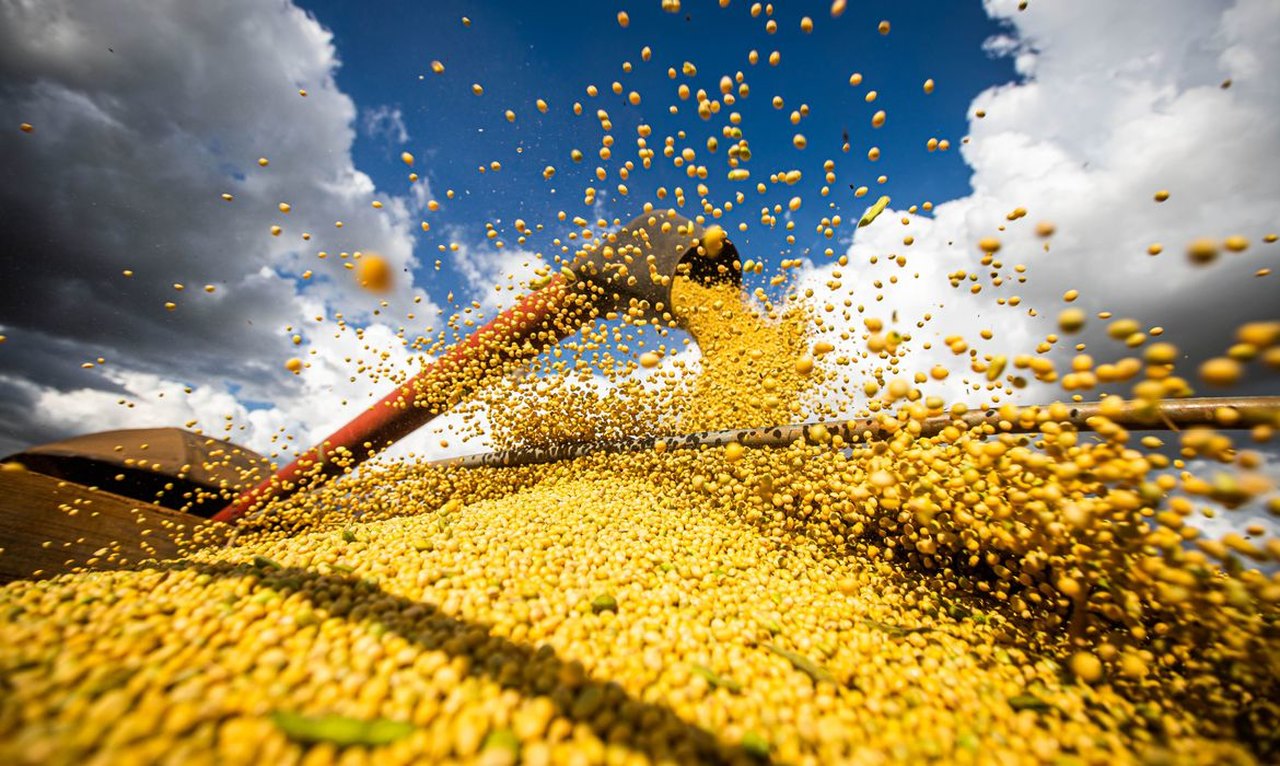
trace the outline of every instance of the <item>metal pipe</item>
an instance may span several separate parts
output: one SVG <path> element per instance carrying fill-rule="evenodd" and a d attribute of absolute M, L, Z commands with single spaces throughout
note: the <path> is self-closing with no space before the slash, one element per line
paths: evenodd
<path fill-rule="evenodd" d="M 675 436 L 657 436 L 590 442 L 572 442 L 546 447 L 513 449 L 434 461 L 431 465 L 471 468 L 520 466 L 562 461 L 600 452 L 623 453 L 656 449 L 671 450 L 721 446 L 733 441 L 749 447 L 785 447 L 800 439 L 816 440 L 813 429 L 820 424 L 828 436 L 838 435 L 847 443 L 885 439 L 907 428 L 920 437 L 935 436 L 951 425 L 968 429 L 988 424 L 1001 433 L 1035 433 L 1046 420 L 1068 424 L 1082 431 L 1093 431 L 1104 408 L 1100 402 L 1062 404 L 1068 409 L 1064 417 L 1049 417 L 1049 406 L 1018 407 L 1019 413 L 1036 414 L 1006 422 L 997 409 L 970 411 L 958 416 L 942 415 L 918 421 L 919 431 L 908 421 L 867 418 L 759 428 L 712 431 Z M 1233 429 L 1265 425 L 1280 426 L 1280 396 L 1232 397 L 1170 400 L 1145 408 L 1127 402 L 1121 410 L 1106 415 L 1108 422 L 1135 430 L 1171 430 L 1204 425 Z M 1234 410 L 1237 416 L 1233 423 L 1224 423 L 1219 417 L 1222 408 Z"/>
<path fill-rule="evenodd" d="M 612 311 L 625 311 L 634 316 L 669 320 L 671 282 L 679 272 L 704 281 L 721 280 L 740 283 L 741 268 L 735 247 L 721 237 L 703 246 L 704 228 L 668 210 L 640 216 L 617 232 L 606 235 L 595 249 L 581 252 L 571 265 L 436 359 L 415 376 L 250 491 L 242 493 L 212 518 L 226 523 L 333 476 L 347 472 L 443 412 L 512 365 L 523 362 L 599 317 L 607 317 Z"/>

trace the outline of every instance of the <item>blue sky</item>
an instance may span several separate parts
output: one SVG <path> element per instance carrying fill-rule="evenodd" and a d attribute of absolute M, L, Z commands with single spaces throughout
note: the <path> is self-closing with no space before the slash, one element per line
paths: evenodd
<path fill-rule="evenodd" d="M 907 204 L 944 201 L 969 193 L 969 171 L 956 149 L 967 130 L 966 108 L 980 91 L 1015 78 L 1011 61 L 984 53 L 983 41 L 1002 30 L 975 2 L 853 3 L 842 17 L 832 20 L 824 3 L 778 4 L 772 16 L 751 17 L 749 3 L 738 1 L 723 9 L 713 2 L 687 2 L 678 16 L 663 12 L 658 2 L 598 3 L 444 2 L 383 4 L 376 14 L 357 3 L 306 2 L 301 5 L 332 31 L 341 65 L 336 80 L 365 114 L 386 107 L 400 112 L 409 139 L 401 145 L 395 132 L 360 130 L 353 154 L 357 165 L 384 190 L 402 191 L 408 183 L 400 152 L 414 152 L 441 210 L 426 217 L 434 228 L 417 243 L 421 283 L 438 297 L 463 286 L 447 257 L 439 274 L 430 268 L 455 225 L 482 243 L 484 222 L 493 222 L 512 243 L 511 223 L 516 217 L 549 225 L 543 237 L 531 239 L 525 248 L 550 254 L 550 239 L 564 230 L 554 225 L 558 210 L 594 219 L 581 191 L 593 185 L 609 214 L 629 220 L 660 186 L 692 188 L 692 181 L 659 154 L 651 170 L 631 175 L 626 198 L 616 193 L 616 169 L 635 156 L 636 126 L 645 122 L 654 129 L 648 145 L 661 151 L 663 137 L 685 130 L 700 159 L 710 157 L 712 200 L 744 190 L 747 202 L 722 220 L 732 233 L 739 220 L 752 225 L 738 243 L 743 256 L 772 263 L 833 245 L 814 231 L 824 214 L 856 218 L 881 192 Z M 705 151 L 706 137 L 719 134 L 725 113 L 705 122 L 696 116 L 695 100 L 680 101 L 675 93 L 679 82 L 717 94 L 721 75 L 745 74 L 751 95 L 735 104 L 753 151 L 750 183 L 726 181 L 725 142 L 714 156 Z M 760 206 L 785 202 L 802 193 L 794 247 L 758 223 Z M 774 184 L 765 196 L 755 193 L 755 182 L 773 169 L 801 169 L 805 179 L 795 187 Z M 595 110 L 608 110 L 617 144 L 609 162 L 597 156 L 602 134 Z M 837 181 L 826 199 L 818 196 L 825 159 L 836 162 Z M 924 146 L 930 137 L 950 138 L 952 151 L 929 153 Z M 670 80 L 667 69 L 694 62 L 698 75 Z M 872 129 L 870 117 L 881 108 L 890 115 L 884 128 Z M 811 111 L 796 127 L 788 116 L 804 103 Z M 850 182 L 873 189 L 864 199 L 854 199 Z M 883 157 L 873 164 L 865 157 L 870 146 L 880 147 Z M 791 145 L 797 131 L 810 142 L 802 152 Z M 811 35 L 799 29 L 806 14 L 815 21 Z M 766 64 L 772 50 L 783 53 L 778 67 Z M 625 102 L 632 89 L 642 95 L 639 107 Z M 603 184 L 594 177 L 597 165 L 611 172 Z M 587 157 L 575 165 L 568 156 L 575 147 Z M 444 62 L 444 75 L 431 73 L 431 60 Z M 619 9 L 631 17 L 625 30 L 616 20 Z M 541 176 L 547 164 L 558 170 L 551 182 Z M 551 105 L 544 116 L 534 106 L 539 97 Z M 938 85 L 930 96 L 921 87 L 929 77 Z M 892 22 L 888 36 L 877 31 L 882 18 Z M 848 85 L 853 72 L 864 75 L 861 87 Z M 779 23 L 775 35 L 764 30 L 768 17 Z M 850 135 L 851 152 L 841 152 L 843 132 Z M 478 173 L 496 159 L 501 172 Z M 609 89 L 614 80 L 625 86 L 621 97 Z M 646 44 L 654 53 L 648 64 L 640 58 Z M 753 48 L 761 53 L 758 65 L 747 62 Z M 771 105 L 774 94 L 785 98 L 782 110 Z M 585 93 L 591 83 L 601 91 L 595 99 Z M 507 108 L 517 112 L 515 124 L 503 117 Z M 583 115 L 573 116 L 572 103 L 582 103 Z M 872 89 L 879 95 L 873 104 L 863 98 Z M 473 95 L 472 83 L 483 85 L 483 96 Z M 456 190 L 455 200 L 444 200 L 445 189 Z"/>

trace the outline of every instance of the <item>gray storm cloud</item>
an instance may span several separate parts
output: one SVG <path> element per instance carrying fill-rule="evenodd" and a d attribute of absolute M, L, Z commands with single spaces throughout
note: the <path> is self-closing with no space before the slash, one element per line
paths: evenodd
<path fill-rule="evenodd" d="M 369 317 L 378 297 L 405 306 L 414 292 L 404 270 L 412 266 L 412 234 L 405 200 L 382 194 L 351 162 L 357 108 L 333 81 L 338 62 L 330 34 L 314 19 L 290 3 L 199 3 L 128 0 L 88 3 L 41 0 L 0 5 L 0 111 L 10 123 L 31 122 L 34 132 L 3 131 L 0 158 L 6 178 L 0 189 L 0 245 L 6 278 L 0 281 L 0 329 L 9 339 L 0 350 L 0 452 L 75 430 L 92 430 L 94 423 L 71 424 L 36 405 L 58 406 L 57 396 L 143 395 L 123 382 L 145 376 L 233 393 L 240 399 L 289 409 L 288 401 L 306 400 L 309 383 L 283 371 L 282 360 L 299 352 L 288 340 L 287 325 L 321 340 L 331 328 L 317 327 L 313 315 L 344 311 L 349 318 Z M 337 253 L 373 250 L 388 258 L 402 278 L 391 296 L 370 296 L 357 288 Z M 325 417 L 295 408 L 280 420 L 307 431 Z M 171 415 L 143 407 L 125 420 Z M 105 357 L 107 367 L 83 371 L 82 363 Z M 263 447 L 265 433 L 243 436 Z M 370 206 L 375 197 L 386 202 L 380 211 Z"/>

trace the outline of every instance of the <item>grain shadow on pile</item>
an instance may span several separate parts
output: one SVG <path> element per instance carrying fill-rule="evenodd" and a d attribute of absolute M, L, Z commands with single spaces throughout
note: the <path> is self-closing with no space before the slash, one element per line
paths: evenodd
<path fill-rule="evenodd" d="M 203 563 L 179 560 L 160 567 L 180 571 L 187 570 L 222 578 L 257 576 L 260 585 L 285 593 L 298 593 L 307 598 L 313 608 L 325 610 L 331 617 L 357 622 L 377 622 L 419 648 L 468 658 L 470 674 L 483 676 L 524 696 L 545 695 L 554 702 L 558 714 L 573 722 L 588 725 L 602 742 L 617 744 L 655 759 L 670 758 L 680 763 L 755 764 L 766 762 L 737 746 L 720 742 L 713 733 L 682 719 L 669 708 L 637 700 L 615 682 L 591 679 L 578 661 L 561 659 L 548 644 L 534 648 L 491 635 L 487 626 L 457 619 L 441 613 L 436 605 L 393 595 L 369 580 L 325 574 L 305 569 L 260 564 Z"/>

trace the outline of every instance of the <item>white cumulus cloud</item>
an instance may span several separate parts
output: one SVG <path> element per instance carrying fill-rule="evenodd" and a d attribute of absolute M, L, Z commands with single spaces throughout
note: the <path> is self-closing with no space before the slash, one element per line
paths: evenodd
<path fill-rule="evenodd" d="M 1196 361 L 1225 352 L 1239 323 L 1277 317 L 1276 275 L 1254 277 L 1256 270 L 1276 267 L 1280 245 L 1263 243 L 1263 236 L 1280 228 L 1280 163 L 1275 150 L 1280 138 L 1280 5 L 1270 0 L 1133 2 L 1039 3 L 1020 13 L 1014 0 L 990 0 L 988 13 L 1009 23 L 1008 33 L 988 43 L 991 52 L 1015 56 L 1020 81 L 987 89 L 970 106 L 969 142 L 959 147 L 972 172 L 972 194 L 938 205 L 931 218 L 910 216 L 910 226 L 899 225 L 905 211 L 891 209 L 854 237 L 838 291 L 829 291 L 830 265 L 813 266 L 800 282 L 815 291 L 817 306 L 848 295 L 867 312 L 845 321 L 834 313 L 836 329 L 861 328 L 862 316 L 899 317 L 898 329 L 934 343 L 931 352 L 918 351 L 904 370 L 924 370 L 939 362 L 960 369 L 940 339 L 956 333 L 990 354 L 1026 353 L 1053 331 L 1066 289 L 1080 290 L 1078 305 L 1091 314 L 1107 310 L 1158 327 L 1188 355 L 1182 374 L 1193 377 Z M 1194 267 L 1184 255 L 1187 243 L 1202 236 L 1220 241 L 1235 234 L 1252 242 L 1243 254 L 1227 254 L 1208 267 Z M 1105 322 L 1094 318 L 1083 335 L 1058 343 L 1060 362 L 1080 340 L 1100 362 L 1134 352 L 1105 337 Z M 992 235 L 1001 239 L 1004 285 L 993 286 L 975 243 Z M 952 290 L 946 276 L 957 271 L 980 274 L 983 292 L 969 295 L 969 280 Z M 976 402 L 985 397 L 971 390 L 965 397 L 956 375 L 931 389 Z M 1047 252 L 1033 228 L 1039 220 L 1052 221 L 1058 230 Z M 1255 372 L 1249 384 L 1254 390 L 1275 391 L 1275 373 Z M 1027 400 L 1055 395 L 1050 389 L 1030 387 Z M 1013 264 L 1026 264 L 1026 283 L 1018 282 Z M 1028 216 L 1011 222 L 1005 216 L 1021 206 Z M 1163 188 L 1172 196 L 1161 205 L 1152 196 Z M 934 317 L 922 330 L 914 325 L 927 312 Z M 1017 308 L 995 302 L 1015 296 L 1021 300 Z M 996 335 L 989 343 L 977 339 L 982 328 Z M 1157 242 L 1165 251 L 1154 258 L 1146 251 Z M 904 268 L 892 262 L 890 255 L 906 256 Z M 844 347 L 861 347 L 855 336 Z"/>

